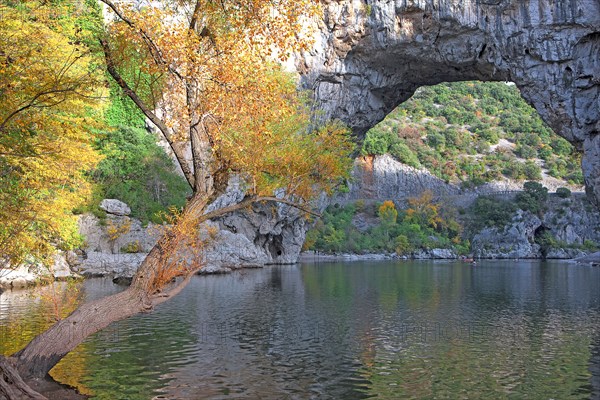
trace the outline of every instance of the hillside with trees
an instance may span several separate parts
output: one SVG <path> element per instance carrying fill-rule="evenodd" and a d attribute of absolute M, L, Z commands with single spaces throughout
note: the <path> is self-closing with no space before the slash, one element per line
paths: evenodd
<path fill-rule="evenodd" d="M 412 98 L 393 111 L 379 124 L 367 133 L 362 149 L 364 155 L 390 154 L 400 161 L 414 167 L 423 167 L 442 179 L 468 187 L 475 186 L 504 177 L 516 180 L 541 180 L 543 173 L 579 186 L 583 183 L 580 162 L 580 154 L 572 145 L 552 131 L 541 119 L 535 110 L 524 101 L 515 85 L 509 83 L 487 82 L 457 82 L 419 88 Z"/>
<path fill-rule="evenodd" d="M 487 82 L 458 82 L 420 88 L 411 99 L 399 106 L 375 127 L 367 132 L 361 151 L 366 160 L 387 153 L 400 162 L 415 168 L 423 168 L 444 181 L 470 189 L 489 182 L 507 180 L 524 191 L 511 200 L 493 197 L 480 197 L 468 206 L 457 205 L 426 192 L 407 198 L 367 199 L 330 206 L 308 234 L 304 249 L 336 253 L 394 253 L 405 256 L 437 248 L 453 249 L 456 254 L 468 254 L 471 250 L 471 240 L 482 229 L 493 227 L 502 229 L 519 209 L 540 216 L 544 213 L 545 201 L 537 195 L 542 189 L 543 177 L 554 177 L 560 186 L 583 185 L 580 163 L 580 154 L 572 145 L 552 131 L 540 118 L 537 112 L 522 99 L 516 86 L 509 83 Z M 552 236 L 554 247 L 595 249 L 587 242 L 556 245 L 559 240 Z M 558 187 L 557 196 L 570 196 L 570 190 L 565 187 Z M 548 241 L 550 231 L 542 241 Z M 355 182 L 359 187 L 366 182 Z"/>

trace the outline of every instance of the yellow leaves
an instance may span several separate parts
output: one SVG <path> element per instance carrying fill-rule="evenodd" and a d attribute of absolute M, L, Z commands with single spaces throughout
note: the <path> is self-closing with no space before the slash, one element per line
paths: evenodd
<path fill-rule="evenodd" d="M 406 218 L 408 221 L 429 226 L 440 231 L 446 228 L 447 223 L 444 218 L 440 215 L 440 204 L 433 202 L 433 195 L 431 191 L 425 191 L 421 196 L 408 199 L 409 207 L 406 212 Z"/>
<path fill-rule="evenodd" d="M 378 214 L 382 222 L 392 225 L 396 223 L 398 215 L 398 211 L 396 209 L 395 205 L 392 201 L 388 200 L 382 203 L 378 210 Z"/>
<path fill-rule="evenodd" d="M 106 230 L 109 236 L 109 240 L 112 242 L 116 241 L 120 237 L 125 234 L 129 232 L 131 228 L 131 222 L 129 218 L 125 218 L 124 220 L 119 222 L 115 222 L 111 219 L 108 220 Z"/>
<path fill-rule="evenodd" d="M 70 212 L 89 195 L 89 185 L 83 172 L 95 165 L 99 158 L 90 146 L 91 130 L 97 127 L 96 118 L 90 110 L 99 106 L 97 99 L 102 92 L 98 89 L 99 76 L 93 58 L 77 38 L 80 34 L 71 19 L 64 18 L 68 13 L 68 8 L 33 0 L 22 2 L 19 8 L 2 7 L 0 23 L 0 92 L 3 101 L 0 107 L 0 234 L 0 253 L 17 263 L 28 253 L 41 259 L 48 258 L 57 247 L 68 248 L 79 240 L 76 230 L 76 219 Z"/>

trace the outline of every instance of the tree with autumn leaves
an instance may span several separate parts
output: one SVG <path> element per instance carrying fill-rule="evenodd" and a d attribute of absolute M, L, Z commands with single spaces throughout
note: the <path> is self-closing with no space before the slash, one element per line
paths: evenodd
<path fill-rule="evenodd" d="M 90 186 L 84 174 L 100 160 L 91 145 L 91 131 L 98 125 L 96 121 L 101 113 L 102 71 L 84 42 L 91 40 L 86 31 L 76 24 L 74 18 L 65 18 L 72 9 L 65 4 L 50 4 L 46 2 L 24 1 L 0 5 L 0 137 L 0 263 L 20 264 L 28 255 L 42 261 L 49 261 L 57 249 L 67 249 L 78 244 L 76 218 L 70 211 L 90 195 Z"/>
<path fill-rule="evenodd" d="M 291 52 L 306 48 L 311 38 L 302 36 L 308 18 L 318 13 L 318 2 L 310 0 L 286 0 L 276 1 L 240 0 L 221 2 L 206 0 L 175 0 L 136 9 L 124 2 L 101 0 L 112 20 L 96 33 L 107 73 L 162 134 L 170 146 L 193 192 L 185 208 L 173 217 L 173 223 L 143 262 L 128 289 L 120 293 L 85 304 L 33 340 L 23 349 L 6 360 L 0 360 L 0 382 L 15 381 L 16 370 L 25 379 L 43 377 L 65 355 L 91 334 L 104 328 L 113 322 L 153 308 L 177 294 L 201 266 L 202 241 L 198 238 L 198 224 L 231 211 L 251 208 L 255 204 L 270 201 L 283 203 L 310 212 L 309 199 L 317 194 L 331 191 L 348 172 L 353 145 L 344 128 L 336 123 L 321 125 L 312 122 L 308 104 L 297 91 L 296 83 L 291 76 L 283 72 L 276 59 L 285 59 Z M 234 173 L 246 183 L 246 196 L 240 203 L 207 212 L 207 205 L 224 192 L 229 178 Z M 24 383 L 11 386 L 22 394 L 34 397 Z M 135 80 L 130 73 L 132 64 L 141 70 Z"/>

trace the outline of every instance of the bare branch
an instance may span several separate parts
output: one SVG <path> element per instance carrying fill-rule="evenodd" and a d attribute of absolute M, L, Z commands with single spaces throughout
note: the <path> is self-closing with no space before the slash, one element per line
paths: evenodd
<path fill-rule="evenodd" d="M 221 208 L 201 215 L 198 219 L 198 224 L 224 215 L 236 211 L 246 208 L 254 204 L 270 201 L 285 204 L 317 217 L 321 217 L 321 214 L 317 213 L 302 205 L 287 199 L 274 197 L 275 196 L 251 196 L 246 198 L 239 203 Z"/>
<path fill-rule="evenodd" d="M 124 92 L 152 122 L 161 132 L 173 151 L 180 166 L 189 185 L 194 189 L 195 185 L 195 179 L 194 175 L 190 169 L 183 154 L 177 147 L 169 130 L 165 123 L 152 111 L 146 105 L 133 89 L 131 89 L 127 83 L 118 72 L 114 64 L 108 44 L 105 39 L 101 39 L 100 42 L 104 51 L 107 69 L 109 73 Z"/>
<path fill-rule="evenodd" d="M 257 199 L 258 202 L 270 201 L 279 203 L 287 205 L 297 209 L 313 216 L 317 217 L 321 217 L 321 214 L 314 211 L 300 204 L 287 199 L 268 196 L 264 196 Z"/>
<path fill-rule="evenodd" d="M 64 100 L 59 101 L 58 103 L 47 105 L 40 105 L 36 104 L 40 98 L 50 95 L 67 93 L 71 92 L 77 94 L 76 88 L 68 87 L 70 88 L 54 89 L 49 89 L 38 93 L 26 104 L 14 111 L 5 118 L 0 125 L 0 132 L 3 131 L 10 120 L 20 113 L 30 108 L 37 107 L 39 108 L 44 107 L 50 107 L 59 104 Z"/>
<path fill-rule="evenodd" d="M 180 293 L 187 285 L 191 280 L 191 278 L 203 267 L 200 265 L 192 270 L 189 270 L 181 281 L 176 283 L 170 290 L 166 291 L 160 292 L 152 296 L 152 305 L 153 307 L 166 301 L 170 299 Z"/>

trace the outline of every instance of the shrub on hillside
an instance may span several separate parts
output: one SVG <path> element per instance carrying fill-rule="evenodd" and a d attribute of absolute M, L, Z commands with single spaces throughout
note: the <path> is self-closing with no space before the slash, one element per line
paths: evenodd
<path fill-rule="evenodd" d="M 568 188 L 564 187 L 559 187 L 558 189 L 557 187 L 556 194 L 561 198 L 568 198 L 570 197 L 572 193 L 571 192 Z"/>

